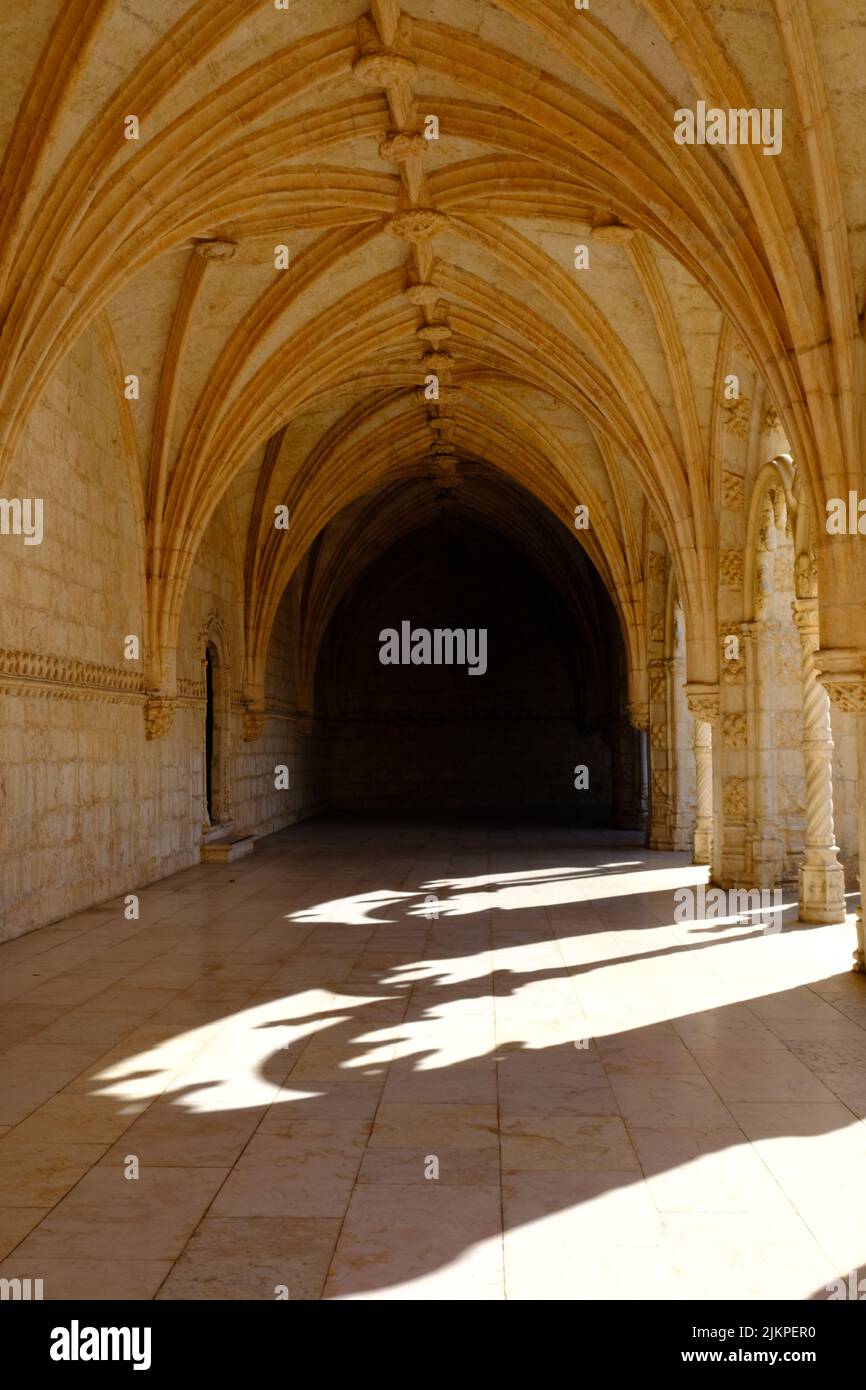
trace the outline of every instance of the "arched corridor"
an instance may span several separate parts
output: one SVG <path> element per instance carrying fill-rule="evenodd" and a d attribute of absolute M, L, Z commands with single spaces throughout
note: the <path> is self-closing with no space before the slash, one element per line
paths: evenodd
<path fill-rule="evenodd" d="M 866 1131 L 866 941 L 859 889 L 866 859 L 866 256 L 862 134 L 866 0 L 586 0 L 148 0 L 7 0 L 0 21 L 0 1033 L 0 1290 L 37 1256 L 50 1298 L 274 1298 L 548 1298 L 810 1298 L 865 1264 L 866 1235 L 857 1183 Z"/>

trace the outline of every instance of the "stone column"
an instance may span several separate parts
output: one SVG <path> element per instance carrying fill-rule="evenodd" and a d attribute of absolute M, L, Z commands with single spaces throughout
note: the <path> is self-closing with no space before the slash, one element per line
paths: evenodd
<path fill-rule="evenodd" d="M 694 864 L 710 864 L 712 859 L 713 803 L 712 734 L 712 724 L 695 717 L 693 732 L 693 743 L 696 777 L 696 813 L 694 827 L 693 860 Z"/>
<path fill-rule="evenodd" d="M 630 703 L 627 707 L 628 723 L 624 727 L 624 737 L 629 740 L 633 749 L 633 763 L 634 771 L 630 803 L 623 822 L 623 828 L 643 829 L 647 827 L 648 799 L 648 778 L 647 731 L 649 723 L 649 705 L 641 703 Z"/>
<path fill-rule="evenodd" d="M 666 851 L 673 848 L 670 825 L 671 813 L 671 797 L 674 774 L 674 747 L 671 705 L 670 676 L 673 661 L 663 658 L 652 658 L 648 667 L 650 701 L 648 750 L 650 799 L 647 843 L 649 848 Z"/>
<path fill-rule="evenodd" d="M 747 764 L 749 773 L 747 864 L 748 879 L 758 888 L 777 888 L 781 879 L 783 847 L 776 816 L 773 716 L 763 664 L 767 651 L 777 647 L 780 639 L 777 624 L 756 621 L 741 624 L 746 646 L 746 696 Z"/>
<path fill-rule="evenodd" d="M 866 929 L 864 925 L 863 897 L 866 892 L 866 653 L 855 649 L 831 648 L 820 650 L 814 659 L 821 683 L 825 686 L 832 702 L 845 712 L 856 716 L 858 760 L 859 803 L 858 808 L 859 873 L 858 877 L 861 901 L 857 916 L 857 942 L 854 954 L 854 970 L 866 974 Z"/>
<path fill-rule="evenodd" d="M 693 859 L 694 864 L 708 864 L 712 862 L 714 812 L 713 789 L 712 726 L 719 719 L 719 696 L 718 687 L 693 684 L 686 684 L 686 696 L 689 708 L 695 720 L 693 740 L 696 776 L 696 806 Z"/>
<path fill-rule="evenodd" d="M 804 857 L 799 869 L 799 915 L 801 922 L 832 923 L 844 922 L 846 914 L 844 871 L 839 861 L 834 829 L 832 771 L 833 744 L 830 717 L 830 704 L 827 692 L 817 679 L 815 657 L 819 646 L 818 603 L 816 598 L 797 598 L 792 605 L 793 616 L 800 636 L 803 666 L 803 746 L 806 786 L 806 816 Z"/>

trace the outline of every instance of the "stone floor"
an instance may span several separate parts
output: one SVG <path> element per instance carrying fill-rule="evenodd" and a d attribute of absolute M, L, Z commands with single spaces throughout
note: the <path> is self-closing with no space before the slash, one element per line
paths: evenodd
<path fill-rule="evenodd" d="M 628 834 L 576 834 L 559 825 L 326 818 L 280 833 L 234 866 L 200 866 L 142 891 L 140 921 L 126 921 L 118 901 L 0 947 L 0 1276 L 43 1278 L 46 1298 L 382 1298 L 809 1298 L 866 1261 L 866 979 L 849 973 L 853 930 L 703 921 L 673 924 L 673 889 L 704 880 L 682 855 L 650 853 Z"/>

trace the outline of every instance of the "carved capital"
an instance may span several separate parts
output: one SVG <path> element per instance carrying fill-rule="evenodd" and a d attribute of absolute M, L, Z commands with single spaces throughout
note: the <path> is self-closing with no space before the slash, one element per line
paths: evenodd
<path fill-rule="evenodd" d="M 819 681 L 826 688 L 832 702 L 845 713 L 866 714 L 866 653 L 856 649 L 826 649 L 816 652 L 815 659 Z"/>
<path fill-rule="evenodd" d="M 650 723 L 650 711 L 648 702 L 631 702 L 627 704 L 626 711 L 629 722 L 636 730 L 647 731 Z"/>
<path fill-rule="evenodd" d="M 712 724 L 718 723 L 719 717 L 719 689 L 717 685 L 710 685 L 702 683 L 687 683 L 685 687 L 685 694 L 689 710 L 696 719 Z"/>
<path fill-rule="evenodd" d="M 149 693 L 144 706 L 145 728 L 146 740 L 153 741 L 166 737 L 172 725 L 175 709 L 175 699 L 156 693 Z"/>
<path fill-rule="evenodd" d="M 251 742 L 256 740 L 260 735 L 269 717 L 264 709 L 246 708 L 243 715 L 243 735 L 244 741 Z"/>

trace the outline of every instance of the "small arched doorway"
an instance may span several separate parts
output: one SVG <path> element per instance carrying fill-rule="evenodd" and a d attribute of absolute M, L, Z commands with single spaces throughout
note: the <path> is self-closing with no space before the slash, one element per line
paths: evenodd
<path fill-rule="evenodd" d="M 212 826 L 218 818 L 216 811 L 216 790 L 218 783 L 218 761 L 215 757 L 215 735 L 216 719 L 214 693 L 214 680 L 217 663 L 216 653 L 212 644 L 208 644 L 205 653 L 205 693 L 206 703 L 205 726 L 205 794 L 207 817 Z"/>
<path fill-rule="evenodd" d="M 219 632 L 203 633 L 202 680 L 204 699 L 202 817 L 203 834 L 207 836 L 219 827 L 225 828 L 231 821 L 229 802 L 229 707 L 228 703 L 229 673 Z"/>

